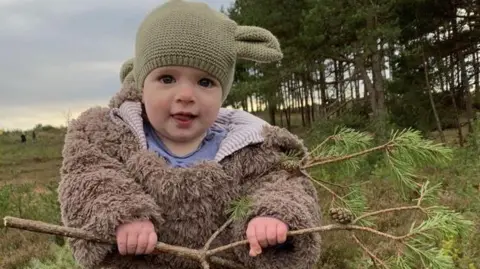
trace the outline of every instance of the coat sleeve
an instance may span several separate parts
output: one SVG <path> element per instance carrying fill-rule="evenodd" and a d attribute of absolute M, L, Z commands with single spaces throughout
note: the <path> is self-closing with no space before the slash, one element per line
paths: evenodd
<path fill-rule="evenodd" d="M 233 224 L 233 229 L 234 237 L 238 240 L 246 239 L 246 231 L 248 223 L 252 218 L 259 216 L 265 216 L 277 218 L 286 223 L 289 227 L 289 231 L 319 226 L 321 218 L 319 204 L 317 197 L 317 193 L 312 183 L 308 178 L 301 176 L 294 176 L 285 171 L 277 170 L 255 180 L 254 184 L 250 186 L 247 192 L 251 202 L 250 212 L 245 218 Z M 292 269 L 312 269 L 319 259 L 321 239 L 319 233 L 310 233 L 312 234 L 298 235 L 287 238 L 287 242 L 279 246 L 264 249 L 260 255 L 256 257 L 249 257 L 248 245 L 234 249 L 240 261 L 248 268 L 260 268 L 271 269 L 275 268 Z"/>
<path fill-rule="evenodd" d="M 121 162 L 107 153 L 122 134 L 111 130 L 115 127 L 108 122 L 108 117 L 103 109 L 98 108 L 87 111 L 76 120 L 71 123 L 67 131 L 63 151 L 63 162 L 61 170 L 61 179 L 58 190 L 62 221 L 65 226 L 79 228 L 103 238 L 115 238 L 115 229 L 120 224 L 141 219 L 150 219 L 157 226 L 162 220 L 157 206 L 152 197 L 145 194 L 140 186 L 132 180 Z M 103 263 L 110 252 L 115 251 L 116 246 L 75 239 L 68 239 L 76 261 L 86 268 L 97 268 Z"/>

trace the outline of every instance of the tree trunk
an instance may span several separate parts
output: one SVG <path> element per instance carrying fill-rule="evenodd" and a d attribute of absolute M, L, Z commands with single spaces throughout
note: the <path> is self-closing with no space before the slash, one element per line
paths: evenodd
<path fill-rule="evenodd" d="M 252 112 L 256 112 L 256 110 L 253 105 L 253 97 L 251 96 L 249 96 L 248 99 L 250 106 L 250 108 Z"/>
<path fill-rule="evenodd" d="M 276 125 L 276 117 L 275 119 L 276 113 L 276 106 L 275 101 L 271 100 L 270 100 L 267 102 L 268 106 L 268 112 L 270 120 L 270 122 L 272 125 Z"/>
<path fill-rule="evenodd" d="M 311 108 L 309 104 L 309 100 L 310 96 L 307 79 L 307 74 L 304 73 L 302 76 L 302 87 L 304 95 L 303 96 L 305 110 L 306 122 L 306 126 L 311 126 Z"/>
<path fill-rule="evenodd" d="M 359 71 L 363 80 L 365 89 L 368 93 L 370 101 L 371 109 L 374 117 L 376 118 L 378 115 L 378 111 L 376 94 L 374 86 L 367 72 L 364 61 L 363 56 L 360 52 L 359 55 L 357 55 L 355 59 L 356 67 Z"/>
<path fill-rule="evenodd" d="M 339 62 L 338 65 L 338 78 L 337 76 L 338 84 L 338 91 L 340 94 L 340 98 L 341 102 L 345 102 L 346 100 L 345 96 L 344 75 L 344 66 L 342 62 Z"/>
<path fill-rule="evenodd" d="M 480 86 L 479 75 L 480 71 L 479 64 L 480 64 L 478 58 L 478 51 L 475 51 L 473 54 L 474 75 L 475 85 L 475 97 L 477 97 L 480 93 Z"/>
<path fill-rule="evenodd" d="M 467 120 L 469 134 L 473 132 L 472 120 L 473 118 L 473 104 L 472 95 L 471 95 L 469 82 L 465 61 L 465 56 L 463 51 L 459 50 L 457 54 L 458 56 L 458 63 L 460 66 L 462 91 L 464 95 L 466 108 Z"/>
<path fill-rule="evenodd" d="M 386 113 L 385 101 L 384 86 L 384 80 L 382 72 L 382 66 L 381 51 L 377 47 L 376 43 L 371 46 L 372 52 L 372 68 L 374 80 L 374 88 L 375 88 L 378 116 L 383 119 Z"/>
<path fill-rule="evenodd" d="M 320 88 L 321 104 L 322 106 L 326 106 L 327 104 L 327 92 L 326 94 L 327 88 L 325 72 L 325 65 L 322 60 L 319 71 L 320 75 Z"/>
<path fill-rule="evenodd" d="M 464 143 L 462 128 L 460 121 L 460 116 L 455 96 L 455 76 L 454 72 L 455 68 L 453 65 L 453 57 L 454 56 L 450 55 L 450 72 L 447 71 L 447 74 L 451 73 L 449 74 L 451 75 L 447 75 L 447 81 L 449 81 L 449 93 L 452 101 L 452 105 L 454 110 L 456 122 L 458 133 L 459 143 L 460 147 L 463 147 Z"/>
<path fill-rule="evenodd" d="M 432 93 L 431 85 L 430 85 L 428 72 L 429 72 L 428 62 L 425 58 L 425 54 L 423 53 L 422 53 L 424 64 L 425 69 L 424 67 L 425 80 L 428 94 L 430 102 L 435 119 L 436 124 L 442 143 L 446 144 L 446 140 L 442 129 L 440 118 L 439 118 L 435 104 Z"/>
<path fill-rule="evenodd" d="M 340 98 L 339 87 L 340 87 L 339 82 L 339 74 L 338 61 L 334 60 L 334 79 L 335 97 L 337 100 L 341 100 L 338 98 Z"/>

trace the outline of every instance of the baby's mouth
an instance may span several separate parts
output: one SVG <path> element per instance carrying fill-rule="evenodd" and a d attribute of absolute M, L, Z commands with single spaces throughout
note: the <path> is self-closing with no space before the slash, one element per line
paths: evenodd
<path fill-rule="evenodd" d="M 198 116 L 191 113 L 176 113 L 171 116 L 176 120 L 180 121 L 181 122 L 189 122 L 196 118 Z"/>

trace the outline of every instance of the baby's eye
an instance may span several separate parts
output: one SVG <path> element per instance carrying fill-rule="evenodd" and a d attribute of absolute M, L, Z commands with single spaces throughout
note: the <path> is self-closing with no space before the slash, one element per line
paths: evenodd
<path fill-rule="evenodd" d="M 210 79 L 204 78 L 205 79 L 201 79 L 199 82 L 199 84 L 203 87 L 213 87 L 215 83 Z"/>
<path fill-rule="evenodd" d="M 174 82 L 174 78 L 172 76 L 168 75 L 162 75 L 164 76 L 160 76 L 159 79 L 162 82 L 166 84 L 169 84 Z"/>

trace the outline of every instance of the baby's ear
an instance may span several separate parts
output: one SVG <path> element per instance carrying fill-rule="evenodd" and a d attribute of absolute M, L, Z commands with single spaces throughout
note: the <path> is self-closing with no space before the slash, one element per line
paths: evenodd
<path fill-rule="evenodd" d="M 252 60 L 252 61 L 264 63 L 273 62 L 281 60 L 283 56 L 278 39 L 269 31 L 263 28 L 254 26 L 238 26 L 235 35 L 237 55 L 238 59 Z"/>

